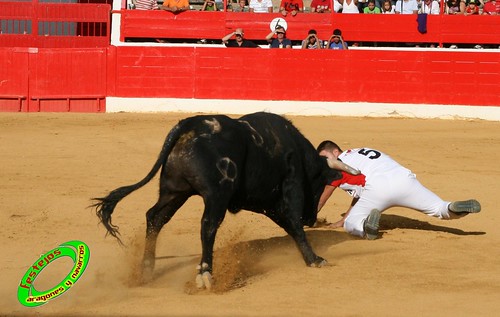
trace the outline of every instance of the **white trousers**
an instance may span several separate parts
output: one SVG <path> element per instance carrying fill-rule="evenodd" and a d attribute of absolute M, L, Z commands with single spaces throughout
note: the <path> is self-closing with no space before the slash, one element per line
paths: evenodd
<path fill-rule="evenodd" d="M 415 175 L 408 169 L 399 167 L 385 173 L 377 175 L 366 180 L 365 188 L 356 204 L 352 207 L 350 212 L 344 223 L 344 229 L 353 235 L 364 236 L 364 223 L 372 209 L 377 209 L 381 212 L 391 207 L 397 206 L 411 208 L 424 213 L 430 216 L 446 219 L 451 218 L 448 209 L 449 202 L 444 201 L 430 190 L 425 187 L 417 180 Z"/>

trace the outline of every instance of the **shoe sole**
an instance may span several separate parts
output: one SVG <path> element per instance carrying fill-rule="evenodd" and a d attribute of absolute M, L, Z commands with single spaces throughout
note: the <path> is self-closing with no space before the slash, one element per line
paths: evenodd
<path fill-rule="evenodd" d="M 371 240 L 375 240 L 378 236 L 379 228 L 379 224 L 381 213 L 378 209 L 373 209 L 370 213 L 365 222 L 364 227 L 365 235 L 366 239 Z"/>
<path fill-rule="evenodd" d="M 465 201 L 460 201 L 452 202 L 449 206 L 449 210 L 455 213 L 477 213 L 481 211 L 481 206 L 479 202 L 476 200 L 473 199 Z"/>

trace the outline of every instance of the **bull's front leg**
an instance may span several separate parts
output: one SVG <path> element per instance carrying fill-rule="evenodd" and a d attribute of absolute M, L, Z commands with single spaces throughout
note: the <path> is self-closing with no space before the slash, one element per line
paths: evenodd
<path fill-rule="evenodd" d="M 300 217 L 294 217 L 292 214 L 287 216 L 281 216 L 271 217 L 274 221 L 288 233 L 294 240 L 301 253 L 306 264 L 311 267 L 321 267 L 327 265 L 327 261 L 323 258 L 315 254 L 307 239 L 306 235 L 301 222 Z"/>
<path fill-rule="evenodd" d="M 213 285 L 212 271 L 213 269 L 212 265 L 213 261 L 213 248 L 217 231 L 225 216 L 226 208 L 212 205 L 206 201 L 205 210 L 202 218 L 201 225 L 202 257 L 200 263 L 197 267 L 196 286 L 201 289 L 202 288 L 211 289 Z"/>

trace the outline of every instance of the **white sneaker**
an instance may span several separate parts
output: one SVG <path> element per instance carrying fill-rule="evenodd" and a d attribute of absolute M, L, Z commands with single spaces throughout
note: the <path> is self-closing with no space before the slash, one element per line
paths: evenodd
<path fill-rule="evenodd" d="M 364 230 L 366 239 L 370 240 L 374 240 L 378 237 L 379 229 L 379 224 L 381 213 L 378 209 L 373 209 L 365 221 L 364 226 Z"/>

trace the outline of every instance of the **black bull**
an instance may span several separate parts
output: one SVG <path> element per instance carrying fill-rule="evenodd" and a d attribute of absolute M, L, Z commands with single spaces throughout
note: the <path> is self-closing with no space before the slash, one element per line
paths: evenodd
<path fill-rule="evenodd" d="M 285 230 L 295 241 L 307 265 L 320 267 L 327 262 L 314 253 L 306 238 L 303 225 L 312 226 L 316 221 L 319 198 L 326 184 L 341 177 L 340 171 L 329 168 L 325 158 L 319 156 L 312 144 L 286 119 L 278 115 L 260 112 L 233 119 L 223 115 L 194 116 L 180 121 L 168 134 L 158 158 L 148 175 L 136 184 L 117 188 L 104 198 L 95 198 L 96 214 L 111 235 L 118 238 L 118 229 L 111 221 L 111 216 L 116 205 L 121 199 L 150 181 L 162 166 L 158 201 L 146 214 L 147 225 L 145 250 L 143 261 L 143 280 L 151 279 L 154 266 L 157 236 L 162 228 L 191 195 L 201 195 L 205 206 L 201 224 L 202 257 L 198 267 L 197 286 L 211 288 L 211 281 L 213 249 L 216 233 L 225 216 L 226 210 L 235 213 L 242 209 L 264 214 Z"/>

